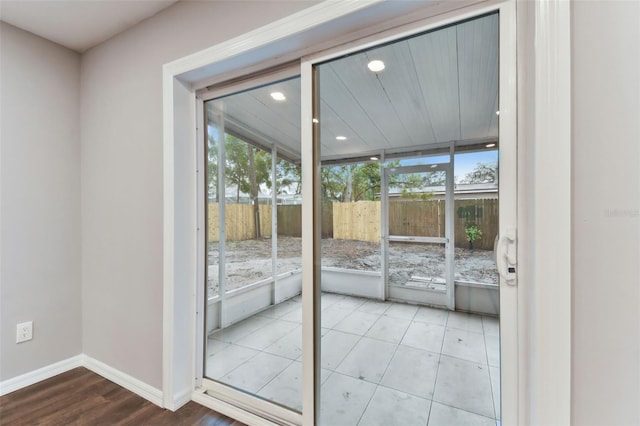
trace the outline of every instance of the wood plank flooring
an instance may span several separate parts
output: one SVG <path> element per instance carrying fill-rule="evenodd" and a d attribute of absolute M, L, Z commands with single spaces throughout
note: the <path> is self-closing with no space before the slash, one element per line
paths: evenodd
<path fill-rule="evenodd" d="M 243 426 L 243 424 L 193 402 L 187 404 L 175 412 L 162 409 L 133 393 L 86 369 L 80 367 L 28 387 L 0 397 L 0 425 L 160 425 L 180 425 Z"/>

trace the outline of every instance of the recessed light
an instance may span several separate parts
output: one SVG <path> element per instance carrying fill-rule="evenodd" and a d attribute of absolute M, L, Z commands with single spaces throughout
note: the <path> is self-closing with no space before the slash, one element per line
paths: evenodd
<path fill-rule="evenodd" d="M 345 136 L 336 136 L 336 140 L 341 140 L 339 141 L 347 140 L 347 137 Z"/>
<path fill-rule="evenodd" d="M 500 115 L 500 111 L 498 111 L 500 110 L 496 111 L 496 115 L 500 116 L 498 115 Z"/>
<path fill-rule="evenodd" d="M 385 65 L 383 61 L 379 60 L 372 60 L 367 65 L 369 69 L 373 72 L 379 72 L 385 69 Z"/>
<path fill-rule="evenodd" d="M 281 92 L 273 92 L 269 95 L 275 100 L 278 101 L 282 101 L 286 100 L 286 99 L 285 95 Z"/>
<path fill-rule="evenodd" d="M 319 120 L 317 118 L 313 118 L 312 121 L 312 122 L 317 124 L 318 122 L 319 124 Z"/>
<path fill-rule="evenodd" d="M 487 149 L 488 148 L 491 148 L 496 146 L 496 144 L 494 143 L 490 143 L 485 145 Z"/>
<path fill-rule="evenodd" d="M 431 164 L 431 168 L 435 168 L 439 166 L 437 164 L 433 164 L 432 166 Z"/>
<path fill-rule="evenodd" d="M 369 158 L 371 159 L 369 160 L 375 161 L 379 160 L 379 158 L 375 156 L 373 156 Z"/>

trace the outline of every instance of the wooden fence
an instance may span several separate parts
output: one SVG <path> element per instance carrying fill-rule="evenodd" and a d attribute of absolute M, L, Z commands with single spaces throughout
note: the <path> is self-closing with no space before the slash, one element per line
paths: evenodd
<path fill-rule="evenodd" d="M 380 240 L 381 211 L 379 201 L 358 201 L 360 202 L 333 203 L 333 238 L 376 242 Z"/>
<path fill-rule="evenodd" d="M 246 204 L 226 204 L 225 209 L 225 218 L 226 238 L 230 241 L 235 241 L 251 239 L 255 237 L 255 229 L 254 210 L 252 205 Z M 218 241 L 219 237 L 219 210 L 217 202 L 208 204 L 208 213 L 207 217 L 208 225 L 208 241 Z M 271 236 L 271 215 L 272 209 L 270 205 L 259 205 L 261 235 L 266 237 Z"/>
<path fill-rule="evenodd" d="M 361 201 L 348 203 L 322 203 L 322 238 L 346 239 L 374 242 L 379 241 L 381 232 L 381 214 L 379 201 Z M 423 236 L 444 236 L 445 222 L 445 200 L 391 200 L 389 207 L 390 233 L 394 235 Z M 474 249 L 493 249 L 493 243 L 498 231 L 498 199 L 479 199 L 477 200 L 456 200 L 454 216 L 455 224 L 455 247 L 468 247 L 465 231 L 465 225 L 473 223 L 483 232 L 482 238 L 474 243 Z M 227 204 L 225 221 L 227 233 L 227 240 L 232 241 L 251 239 L 255 237 L 255 228 L 253 214 L 253 206 L 246 204 Z M 300 237 L 302 232 L 301 205 L 278 205 L 277 209 L 278 225 L 278 235 Z M 209 241 L 218 241 L 218 205 L 210 202 L 208 212 L 208 221 Z M 261 235 L 265 237 L 271 236 L 271 205 L 259 205 Z"/>
<path fill-rule="evenodd" d="M 253 205 L 247 204 L 233 204 L 229 203 L 224 206 L 226 210 L 225 219 L 227 241 L 237 241 L 255 238 L 255 226 Z M 300 237 L 302 233 L 301 205 L 277 205 L 278 235 Z M 214 242 L 219 240 L 219 207 L 217 203 L 209 203 L 208 208 L 208 241 Z M 333 237 L 333 205 L 329 203 L 322 203 L 322 238 L 329 238 Z M 272 233 L 271 224 L 272 207 L 268 205 L 259 205 L 260 224 L 261 236 L 270 237 Z"/>
<path fill-rule="evenodd" d="M 436 236 L 445 237 L 445 209 L 446 205 L 444 200 L 391 200 L 389 206 L 389 230 L 391 235 L 420 236 Z M 358 240 L 375 242 L 379 241 L 381 232 L 380 207 L 380 201 L 362 201 L 350 203 L 333 203 L 333 238 Z M 474 248 L 491 250 L 498 231 L 498 199 L 479 199 L 477 200 L 456 200 L 454 206 L 455 247 L 468 247 L 465 230 L 466 224 L 475 224 L 482 232 L 482 237 L 474 243 Z"/>

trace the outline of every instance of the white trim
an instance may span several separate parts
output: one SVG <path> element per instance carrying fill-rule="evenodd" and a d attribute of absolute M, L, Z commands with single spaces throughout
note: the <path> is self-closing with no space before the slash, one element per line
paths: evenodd
<path fill-rule="evenodd" d="M 195 172 L 196 166 L 196 108 L 194 91 L 166 72 L 166 65 L 163 70 L 163 100 L 164 104 L 163 117 L 164 143 L 163 147 L 164 185 L 163 288 L 163 391 L 165 408 L 176 410 L 174 403 L 186 390 L 193 391 L 194 385 L 193 377 L 195 358 L 194 354 L 195 342 L 196 274 L 194 270 L 197 264 L 197 180 Z M 176 146 L 180 146 L 180 151 L 176 151 Z"/>
<path fill-rule="evenodd" d="M 175 407 L 173 411 L 174 411 L 180 408 L 188 403 L 192 400 L 192 390 L 187 389 L 183 389 L 183 390 L 175 395 L 173 399 L 173 406 Z"/>
<path fill-rule="evenodd" d="M 132 392 L 160 407 L 163 407 L 163 395 L 162 391 L 125 373 L 110 366 L 87 355 L 82 355 L 82 366 Z"/>
<path fill-rule="evenodd" d="M 572 201 L 571 186 L 571 34 L 570 3 L 562 0 L 540 0 L 535 3 L 535 67 L 534 80 L 535 88 L 534 109 L 535 121 L 534 128 L 535 140 L 533 146 L 533 190 L 530 198 L 533 217 L 533 251 L 535 284 L 532 289 L 534 301 L 533 311 L 534 329 L 532 335 L 532 343 L 537 349 L 532 367 L 534 384 L 532 394 L 533 408 L 531 422 L 535 424 L 571 424 L 571 228 Z"/>
<path fill-rule="evenodd" d="M 212 397 L 201 391 L 194 391 L 191 395 L 191 400 L 200 404 L 208 408 L 246 424 L 252 426 L 276 426 L 278 425 L 262 417 L 256 415 L 216 398 Z"/>
<path fill-rule="evenodd" d="M 73 369 L 79 367 L 83 366 L 83 355 L 79 355 L 51 364 L 27 373 L 0 382 L 0 396 L 5 395 L 18 390 L 55 376 Z"/>
<path fill-rule="evenodd" d="M 175 228 L 175 215 L 174 206 L 175 202 L 174 139 L 174 99 L 173 86 L 174 76 L 168 71 L 168 67 L 164 65 L 163 70 L 163 198 L 164 202 L 163 209 L 164 222 L 163 227 L 163 346 L 162 367 L 164 406 L 171 407 L 172 401 L 174 376 L 173 372 L 174 332 L 175 325 L 174 304 L 174 282 L 175 240 L 174 236 Z"/>
<path fill-rule="evenodd" d="M 13 392 L 53 377 L 79 367 L 84 367 L 106 379 L 111 381 L 160 407 L 163 407 L 163 394 L 161 390 L 156 388 L 104 363 L 84 354 L 80 354 L 62 361 L 54 363 L 38 369 L 4 381 L 0 383 L 0 396 Z M 186 393 L 174 402 L 180 406 L 185 404 L 190 401 L 191 393 Z"/>
<path fill-rule="evenodd" d="M 202 385 L 204 365 L 205 338 L 206 328 L 206 313 L 208 309 L 208 291 L 205 283 L 208 278 L 206 272 L 208 249 L 208 240 L 206 219 L 208 215 L 208 190 L 206 189 L 207 173 L 205 146 L 207 136 L 205 124 L 205 107 L 202 99 L 196 97 L 196 120 L 197 130 L 196 135 L 197 141 L 205 141 L 201 143 L 196 143 L 196 194 L 197 210 L 196 267 L 195 310 L 194 329 L 195 358 L 192 375 L 196 389 Z M 192 389 L 189 389 L 189 396 Z"/>
<path fill-rule="evenodd" d="M 284 406 L 280 405 L 275 405 L 271 401 L 255 397 L 254 395 L 230 388 L 225 384 L 210 379 L 204 378 L 202 388 L 198 390 L 203 392 L 207 398 L 227 404 L 231 405 L 238 409 L 248 411 L 254 416 L 284 425 L 300 425 L 302 418 L 300 413 Z"/>

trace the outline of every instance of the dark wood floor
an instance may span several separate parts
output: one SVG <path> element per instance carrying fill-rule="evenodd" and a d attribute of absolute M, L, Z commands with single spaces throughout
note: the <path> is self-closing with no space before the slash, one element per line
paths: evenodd
<path fill-rule="evenodd" d="M 179 425 L 243 426 L 243 424 L 193 402 L 187 404 L 175 412 L 162 409 L 129 391 L 84 368 L 77 368 L 28 387 L 0 397 L 0 425 Z"/>

